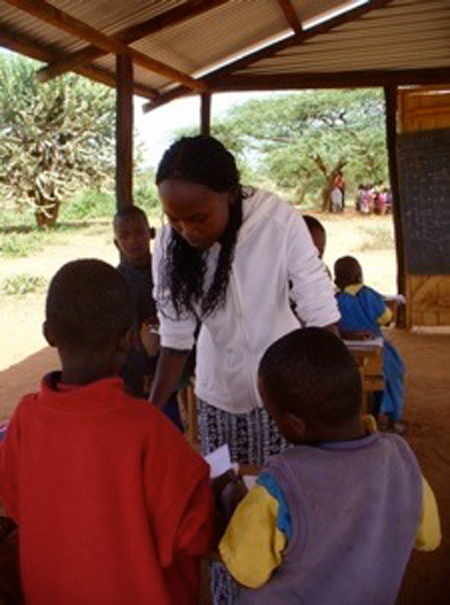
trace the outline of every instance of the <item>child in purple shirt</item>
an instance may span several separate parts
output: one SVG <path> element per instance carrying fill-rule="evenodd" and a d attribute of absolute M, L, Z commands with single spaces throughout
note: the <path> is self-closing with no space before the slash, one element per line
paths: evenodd
<path fill-rule="evenodd" d="M 276 422 L 281 433 L 293 446 L 272 459 L 258 476 L 257 483 L 238 506 L 219 546 L 220 554 L 229 571 L 242 588 L 239 602 L 244 605 L 252 603 L 260 605 L 299 603 L 311 605 L 389 605 L 394 603 L 413 547 L 428 551 L 438 547 L 440 540 L 440 525 L 434 496 L 422 476 L 413 452 L 402 438 L 396 435 L 368 432 L 361 417 L 361 385 L 359 371 L 348 348 L 334 334 L 319 328 L 307 328 L 292 332 L 275 342 L 265 353 L 259 367 L 259 388 L 265 406 Z"/>

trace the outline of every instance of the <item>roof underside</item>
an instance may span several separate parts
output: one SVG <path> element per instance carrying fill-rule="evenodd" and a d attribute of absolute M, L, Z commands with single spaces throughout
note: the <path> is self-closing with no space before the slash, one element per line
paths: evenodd
<path fill-rule="evenodd" d="M 389 1 L 299 0 L 129 0 L 125 2 L 110 0 L 55 0 L 48 2 L 37 0 L 4 0 L 0 5 L 0 44 L 56 66 L 70 57 L 69 68 L 114 86 L 116 66 L 115 53 L 106 49 L 109 41 L 133 48 L 135 92 L 152 100 L 155 105 L 201 88 L 175 77 L 168 67 L 200 82 L 204 90 L 231 90 L 292 88 L 312 86 L 368 85 L 386 82 L 411 83 L 435 80 L 450 81 L 450 0 L 393 0 Z M 92 47 L 93 28 L 102 36 L 103 49 Z M 159 61 L 158 74 L 148 68 L 145 57 Z M 73 53 L 87 53 L 84 60 L 74 61 Z M 67 24 L 66 15 L 78 21 Z"/>

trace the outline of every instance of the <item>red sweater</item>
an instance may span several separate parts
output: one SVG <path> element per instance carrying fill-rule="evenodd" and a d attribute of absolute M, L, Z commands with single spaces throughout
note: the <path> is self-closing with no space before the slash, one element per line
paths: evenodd
<path fill-rule="evenodd" d="M 22 582 L 27 603 L 39 605 L 155 605 L 196 603 L 198 587 L 198 556 L 207 552 L 212 532 L 213 500 L 210 490 L 207 465 L 191 448 L 185 439 L 153 405 L 126 395 L 121 378 L 108 378 L 70 391 L 57 391 L 57 374 L 51 374 L 43 380 L 40 392 L 23 398 L 11 420 L 0 460 L 0 493 L 7 512 L 19 525 Z"/>

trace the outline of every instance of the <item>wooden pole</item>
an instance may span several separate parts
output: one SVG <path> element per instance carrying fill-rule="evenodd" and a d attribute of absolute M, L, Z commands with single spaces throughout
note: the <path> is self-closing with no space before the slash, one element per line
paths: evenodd
<path fill-rule="evenodd" d="M 202 135 L 209 136 L 211 128 L 211 102 L 212 98 L 211 94 L 207 93 L 203 93 L 201 96 L 200 111 L 200 131 Z"/>
<path fill-rule="evenodd" d="M 117 83 L 116 110 L 116 202 L 118 210 L 133 205 L 132 192 L 133 162 L 133 66 L 132 61 L 129 57 L 117 54 L 116 59 Z"/>
<path fill-rule="evenodd" d="M 387 147 L 388 155 L 388 163 L 391 188 L 393 199 L 393 214 L 397 264 L 397 284 L 398 292 L 404 295 L 406 291 L 405 257 L 404 248 L 404 232 L 401 214 L 401 204 L 405 202 L 400 198 L 400 194 L 398 176 L 398 168 L 396 147 L 397 133 L 397 86 L 387 86 L 384 88 L 386 111 Z M 403 306 L 399 308 L 397 315 L 397 327 L 406 328 L 406 316 L 405 309 Z M 411 302 L 407 300 L 407 305 Z"/>

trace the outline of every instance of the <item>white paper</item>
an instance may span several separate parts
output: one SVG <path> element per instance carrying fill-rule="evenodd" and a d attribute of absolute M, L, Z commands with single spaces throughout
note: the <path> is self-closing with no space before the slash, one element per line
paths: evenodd
<path fill-rule="evenodd" d="M 385 295 L 383 299 L 387 302 L 395 302 L 399 304 L 406 304 L 406 300 L 405 296 L 401 294 L 396 294 L 398 295 Z"/>
<path fill-rule="evenodd" d="M 249 491 L 256 485 L 257 475 L 244 475 L 242 478 L 246 487 Z"/>
<path fill-rule="evenodd" d="M 362 349 L 383 348 L 383 341 L 382 337 L 374 337 L 376 338 L 365 339 L 345 340 L 344 338 L 344 342 L 349 349 L 355 348 L 356 349 Z"/>
<path fill-rule="evenodd" d="M 209 464 L 210 468 L 210 478 L 212 479 L 217 477 L 223 474 L 229 470 L 234 468 L 231 461 L 229 446 L 226 444 L 223 445 L 206 456 L 205 457 L 205 461 Z"/>

